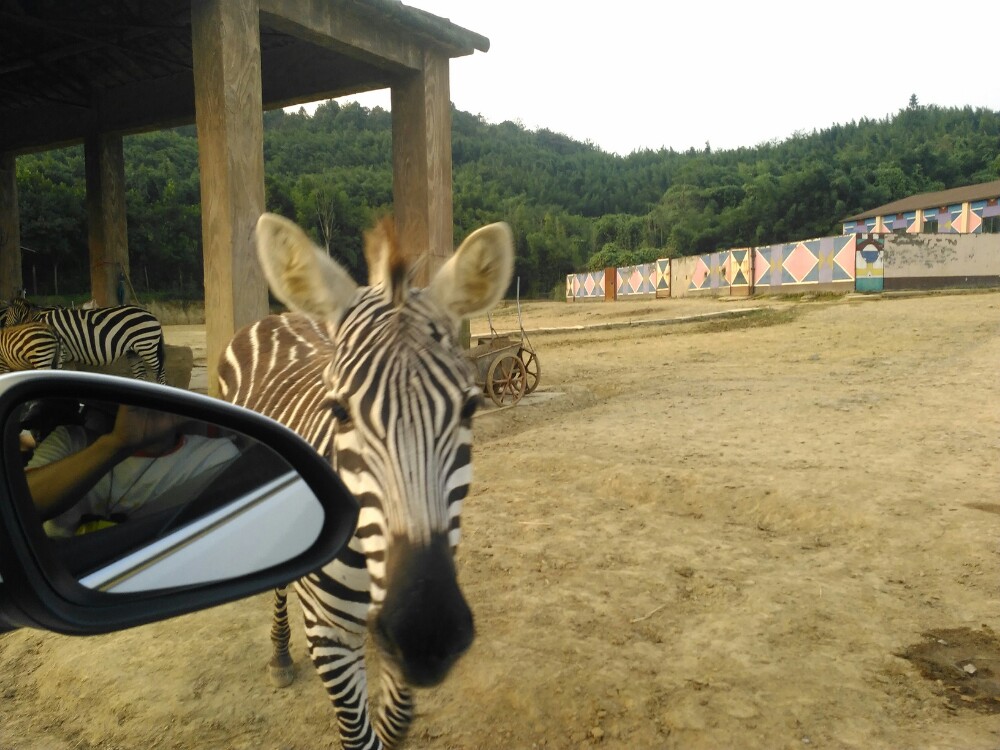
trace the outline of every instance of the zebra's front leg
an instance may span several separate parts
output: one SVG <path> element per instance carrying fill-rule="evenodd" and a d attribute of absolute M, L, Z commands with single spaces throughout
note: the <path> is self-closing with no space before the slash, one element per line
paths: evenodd
<path fill-rule="evenodd" d="M 272 650 L 272 657 L 268 666 L 270 676 L 273 684 L 278 687 L 286 687 L 292 683 L 295 677 L 293 660 L 289 652 L 290 636 L 287 608 L 287 586 L 274 589 L 274 606 L 271 632 Z"/>
<path fill-rule="evenodd" d="M 310 633 L 308 637 L 310 656 L 333 705 L 344 750 L 382 750 L 383 746 L 370 721 L 368 707 L 367 675 L 365 665 L 364 636 L 360 637 L 356 644 L 346 645 L 324 636 Z"/>
<path fill-rule="evenodd" d="M 380 661 L 382 666 L 380 684 L 380 702 L 376 713 L 375 724 L 377 733 L 387 748 L 394 748 L 400 746 L 406 737 L 413 719 L 415 705 L 412 691 L 394 663 L 383 655 Z"/>

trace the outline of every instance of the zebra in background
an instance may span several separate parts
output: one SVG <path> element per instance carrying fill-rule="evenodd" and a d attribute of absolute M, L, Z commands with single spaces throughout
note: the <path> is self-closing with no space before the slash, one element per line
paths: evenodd
<path fill-rule="evenodd" d="M 407 734 L 415 709 L 411 687 L 437 685 L 474 639 L 473 617 L 458 585 L 453 555 L 460 538 L 460 510 L 471 480 L 472 415 L 482 399 L 473 364 L 457 344 L 460 321 L 491 308 L 508 289 L 513 267 L 513 241 L 507 224 L 494 224 L 475 231 L 461 246 L 425 290 L 409 289 L 407 266 L 399 250 L 391 220 L 385 220 L 364 236 L 370 286 L 360 287 L 292 222 L 265 213 L 256 224 L 257 251 L 274 295 L 296 312 L 266 318 L 239 331 L 219 361 L 222 397 L 270 416 L 294 429 L 327 458 L 362 505 L 356 533 L 337 559 L 293 583 L 303 612 L 310 657 L 334 706 L 344 749 L 396 747 Z M 275 683 L 286 686 L 293 678 L 285 588 L 275 591 L 271 670 Z M 371 631 L 381 665 L 381 701 L 373 722 L 369 716 L 364 644 L 366 630 Z"/>
<path fill-rule="evenodd" d="M 18 297 L 8 302 L 0 303 L 0 329 L 29 322 L 37 322 L 41 313 L 57 309 L 53 307 L 45 307 L 34 305 L 22 297 Z"/>
<path fill-rule="evenodd" d="M 0 373 L 23 370 L 50 369 L 58 369 L 61 357 L 60 342 L 53 329 L 44 323 L 31 322 L 0 328 Z"/>
<path fill-rule="evenodd" d="M 61 342 L 63 361 L 71 360 L 85 364 L 99 366 L 108 364 L 124 357 L 128 359 L 133 377 L 140 379 L 145 378 L 165 385 L 165 348 L 161 324 L 153 314 L 141 308 L 130 305 L 86 310 L 56 307 L 36 307 L 22 299 L 14 299 L 0 313 L 0 326 L 5 327 L 26 322 L 41 322 L 51 327 Z"/>

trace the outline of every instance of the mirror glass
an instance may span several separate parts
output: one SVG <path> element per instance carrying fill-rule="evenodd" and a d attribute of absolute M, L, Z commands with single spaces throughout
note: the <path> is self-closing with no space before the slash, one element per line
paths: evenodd
<path fill-rule="evenodd" d="M 28 521 L 41 524 L 55 558 L 85 587 L 113 593 L 144 591 L 230 579 L 275 566 L 304 552 L 315 542 L 324 521 L 324 509 L 304 481 L 277 451 L 247 436 L 212 424 L 138 406 L 118 403 L 51 398 L 27 402 L 14 412 L 26 482 L 36 516 Z"/>

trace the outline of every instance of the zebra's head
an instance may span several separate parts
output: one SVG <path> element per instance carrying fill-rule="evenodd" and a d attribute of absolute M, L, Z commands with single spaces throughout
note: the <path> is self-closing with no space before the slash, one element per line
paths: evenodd
<path fill-rule="evenodd" d="M 509 226 L 498 222 L 472 233 L 424 289 L 409 288 L 407 267 L 399 251 L 391 220 L 386 219 L 365 235 L 365 254 L 369 270 L 369 286 L 359 286 L 291 221 L 267 213 L 258 220 L 256 238 L 262 266 L 274 295 L 294 310 L 325 320 L 334 346 L 324 378 L 328 405 L 333 415 L 333 466 L 362 505 L 357 533 L 369 572 L 372 609 L 368 622 L 384 655 L 394 662 L 411 685 L 437 684 L 474 639 L 472 615 L 458 585 L 452 553 L 460 537 L 459 515 L 471 480 L 471 418 L 482 397 L 474 366 L 457 344 L 461 320 L 492 308 L 507 290 L 513 271 L 513 244 Z"/>
<path fill-rule="evenodd" d="M 0 306 L 0 328 L 5 328 L 11 326 L 17 325 L 31 321 L 37 308 L 24 298 L 18 297 Z"/>
<path fill-rule="evenodd" d="M 12 303 L 4 303 L 0 310 L 0 328 L 6 328 L 21 323 L 23 317 L 20 312 L 21 308 L 19 305 Z"/>

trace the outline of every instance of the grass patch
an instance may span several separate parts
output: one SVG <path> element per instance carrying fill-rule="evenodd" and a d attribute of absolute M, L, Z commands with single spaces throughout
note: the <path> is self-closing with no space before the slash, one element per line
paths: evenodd
<path fill-rule="evenodd" d="M 809 291 L 807 292 L 786 293 L 769 295 L 763 295 L 758 298 L 785 301 L 809 303 L 822 302 L 834 302 L 839 301 L 845 298 L 847 293 L 842 291 Z"/>
<path fill-rule="evenodd" d="M 715 319 L 698 322 L 691 326 L 684 326 L 685 332 L 698 333 L 723 332 L 768 327 L 787 324 L 798 318 L 800 312 L 796 309 L 787 307 L 782 309 L 764 308 L 753 309 Z"/>

